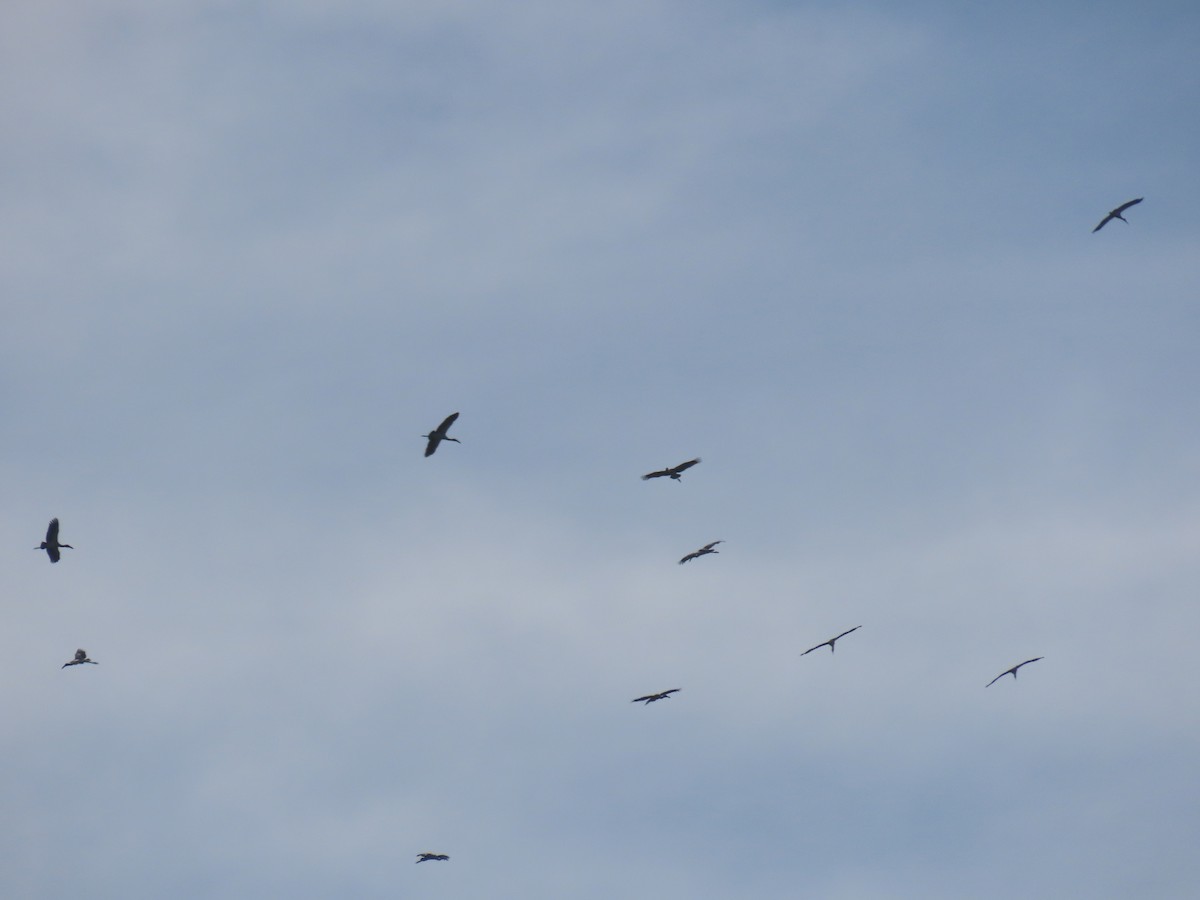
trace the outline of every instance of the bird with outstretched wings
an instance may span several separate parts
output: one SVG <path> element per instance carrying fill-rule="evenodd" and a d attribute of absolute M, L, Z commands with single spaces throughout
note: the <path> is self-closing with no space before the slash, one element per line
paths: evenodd
<path fill-rule="evenodd" d="M 656 701 L 668 698 L 672 694 L 682 689 L 670 689 L 670 690 L 643 696 L 630 701 L 633 702 L 642 702 L 646 705 Z"/>
<path fill-rule="evenodd" d="M 710 543 L 701 548 L 686 555 L 678 561 L 680 565 L 691 560 L 707 554 L 716 554 L 720 552 L 713 548 L 725 541 L 719 540 Z"/>
<path fill-rule="evenodd" d="M 1092 233 L 1095 233 L 1102 229 L 1108 222 L 1114 219 L 1119 219 L 1124 222 L 1128 223 L 1121 214 L 1129 208 L 1142 202 L 1144 198 L 1137 198 L 1126 202 L 1114 209 L 1108 212 L 1105 216 L 1094 229 Z"/>
<path fill-rule="evenodd" d="M 1043 659 L 1043 657 L 1036 657 L 1038 658 L 1029 659 L 1016 665 L 1011 668 L 1004 671 L 989 682 L 985 687 L 989 687 L 1005 675 L 1011 674 L 1016 681 L 1017 675 L 1017 671 L 1022 667 L 1033 662 Z"/>
<path fill-rule="evenodd" d="M 69 666 L 84 664 L 99 664 L 88 658 L 87 650 L 82 649 L 77 649 L 72 660 L 64 664 L 61 668 L 65 668 Z"/>
<path fill-rule="evenodd" d="M 35 550 L 46 550 L 51 563 L 58 563 L 61 557 L 60 548 L 75 549 L 69 545 L 63 544 L 59 542 L 59 522 L 58 518 L 54 518 L 50 521 L 45 538 Z"/>
<path fill-rule="evenodd" d="M 832 654 L 835 650 L 835 643 L 842 638 L 863 626 L 856 626 L 832 638 L 812 647 L 800 654 L 801 656 L 805 655 L 825 646 L 829 646 Z"/>
<path fill-rule="evenodd" d="M 680 480 L 682 473 L 693 466 L 701 462 L 701 458 L 696 458 L 668 468 L 648 473 L 642 476 L 642 480 L 648 480 L 661 477 L 668 477 L 676 481 Z"/>
<path fill-rule="evenodd" d="M 446 440 L 461 443 L 457 438 L 452 438 L 447 435 L 447 431 L 459 416 L 459 412 L 455 412 L 445 418 L 437 428 L 428 434 L 421 436 L 428 439 L 424 455 L 426 457 L 432 456 L 442 441 Z"/>

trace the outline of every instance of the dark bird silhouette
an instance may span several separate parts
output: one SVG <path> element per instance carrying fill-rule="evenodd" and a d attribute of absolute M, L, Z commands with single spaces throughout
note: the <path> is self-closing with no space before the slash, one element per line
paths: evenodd
<path fill-rule="evenodd" d="M 1112 219 L 1119 219 L 1124 222 L 1128 223 L 1121 214 L 1127 209 L 1141 202 L 1145 198 L 1138 198 L 1124 203 L 1107 213 L 1107 214 L 1094 229 L 1092 233 L 1098 232 L 1102 228 Z"/>
<path fill-rule="evenodd" d="M 447 861 L 450 857 L 445 854 L 426 852 L 417 854 L 418 858 L 416 861 L 418 864 L 422 862 L 431 860 L 440 861 Z"/>
<path fill-rule="evenodd" d="M 714 549 L 717 545 L 724 542 L 722 539 L 708 544 L 696 551 L 689 553 L 679 560 L 679 564 L 685 563 L 691 560 L 707 554 L 716 554 L 720 552 Z"/>
<path fill-rule="evenodd" d="M 47 530 L 45 540 L 34 550 L 45 550 L 49 557 L 51 563 L 58 563 L 60 560 L 60 548 L 75 549 L 70 545 L 60 543 L 58 538 L 59 528 L 59 519 L 53 518 L 50 522 Z"/>
<path fill-rule="evenodd" d="M 1039 657 L 1030 659 L 1016 665 L 997 676 L 984 687 L 989 687 L 1005 675 L 1012 674 L 1014 681 L 1017 677 L 1017 670 L 1027 664 L 1041 660 L 1044 657 Z"/>
<path fill-rule="evenodd" d="M 456 442 L 461 442 L 456 438 L 448 437 L 447 432 L 449 428 L 455 421 L 458 417 L 460 413 L 456 412 L 447 417 L 436 429 L 428 434 L 421 436 L 429 439 L 424 454 L 425 457 L 429 457 L 435 452 L 439 445 L 444 440 Z"/>
<path fill-rule="evenodd" d="M 671 689 L 663 692 L 642 696 L 630 702 L 644 702 L 646 706 L 651 703 L 659 700 L 668 698 L 672 694 L 682 689 Z"/>
<path fill-rule="evenodd" d="M 65 668 L 70 666 L 82 664 L 99 664 L 89 659 L 86 650 L 82 649 L 78 649 L 75 653 L 74 659 L 64 664 L 61 668 Z"/>
<path fill-rule="evenodd" d="M 677 465 L 643 475 L 641 480 L 647 480 L 666 476 L 676 481 L 680 480 L 682 473 L 691 467 L 701 462 L 701 458 L 696 458 Z"/>
<path fill-rule="evenodd" d="M 862 627 L 863 626 L 857 626 L 844 632 L 807 650 L 800 654 L 802 656 L 812 652 L 824 646 L 830 646 L 831 653 L 835 652 L 835 643 L 843 637 Z"/>

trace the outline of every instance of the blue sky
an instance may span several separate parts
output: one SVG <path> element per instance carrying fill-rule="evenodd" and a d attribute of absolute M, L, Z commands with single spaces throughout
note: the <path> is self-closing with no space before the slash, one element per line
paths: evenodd
<path fill-rule="evenodd" d="M 1199 307 L 1200 14 L 1185 3 L 1023 5 L 726 3 L 231 2 L 50 2 L 0 9 L 0 241 L 4 608 L 0 895 L 32 898 L 387 897 L 606 898 L 1190 898 L 1199 880 L 1196 700 L 1200 513 Z M 53 515 L 74 549 L 55 567 L 33 548 Z M 456 443 L 425 460 L 421 435 L 457 409 Z M 639 475 L 696 456 L 705 460 L 676 484 Z M 1107 209 L 1143 195 L 1128 220 L 1090 233 Z M 858 624 L 833 655 L 800 651 Z M 719 538 L 721 553 L 678 566 L 681 555 Z M 986 689 L 995 674 L 1035 655 L 1044 659 Z M 630 698 L 677 686 L 671 700 L 644 707 Z M 82 646 L 100 665 L 59 669 Z M 450 863 L 412 864 L 422 850 L 449 853 Z"/>

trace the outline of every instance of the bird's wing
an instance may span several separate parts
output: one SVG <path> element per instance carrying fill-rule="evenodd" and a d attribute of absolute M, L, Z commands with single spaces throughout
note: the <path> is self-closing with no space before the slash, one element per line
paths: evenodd
<path fill-rule="evenodd" d="M 431 435 L 428 440 L 424 454 L 425 458 L 431 456 L 435 451 L 440 441 L 440 437 L 435 437 Z"/>
<path fill-rule="evenodd" d="M 77 649 L 74 659 L 78 661 L 82 661 L 87 658 L 87 654 L 86 650 L 82 649 Z"/>
<path fill-rule="evenodd" d="M 1024 661 L 1014 668 L 1014 670 L 1023 666 L 1030 663 L 1043 659 L 1043 657 L 1039 657 Z"/>
<path fill-rule="evenodd" d="M 673 467 L 672 471 L 677 474 L 680 473 L 701 462 L 701 458 L 697 458 L 690 460 Z"/>
<path fill-rule="evenodd" d="M 57 518 L 53 518 L 49 524 L 46 535 L 46 542 L 51 543 L 57 542 L 58 532 L 59 534 L 59 521 Z"/>
<path fill-rule="evenodd" d="M 1139 204 L 1145 198 L 1139 198 L 1125 202 L 1117 207 L 1113 212 L 1114 214 L 1118 214 L 1135 205 Z"/>
<path fill-rule="evenodd" d="M 830 645 L 830 641 L 826 641 L 814 646 L 805 651 L 800 654 L 802 656 L 812 652 L 824 646 Z"/>
<path fill-rule="evenodd" d="M 1106 215 L 1094 229 L 1092 233 L 1095 233 L 1102 229 L 1107 223 L 1109 221 L 1115 217 L 1113 213 L 1110 213 Z"/>
<path fill-rule="evenodd" d="M 459 416 L 459 412 L 455 412 L 448 416 L 446 418 L 438 427 L 437 431 L 443 435 Z"/>
<path fill-rule="evenodd" d="M 686 555 L 679 560 L 679 564 L 683 564 L 692 559 L 697 558 L 699 554 L 695 552 L 693 552 Z"/>
<path fill-rule="evenodd" d="M 989 687 L 1005 675 L 1010 673 L 1006 671 L 997 676 L 984 687 Z"/>
<path fill-rule="evenodd" d="M 661 697 L 665 697 L 669 695 L 680 691 L 682 689 L 671 689 L 660 693 L 659 696 Z"/>
<path fill-rule="evenodd" d="M 56 563 L 60 561 L 61 555 L 58 546 L 51 543 L 47 543 L 46 550 L 52 563 Z"/>
<path fill-rule="evenodd" d="M 835 641 L 857 630 L 863 626 L 855 626 L 855 627 L 836 636 L 838 637 L 831 639 Z"/>
<path fill-rule="evenodd" d="M 630 702 L 651 701 L 649 700 L 657 699 L 657 695 L 648 695 L 637 698 Z"/>
<path fill-rule="evenodd" d="M 642 476 L 642 480 L 648 480 L 653 478 L 667 476 L 670 472 L 670 470 L 658 470 Z"/>
<path fill-rule="evenodd" d="M 713 548 L 719 544 L 724 542 L 723 540 L 720 540 L 709 543 L 702 548 L 705 551 L 712 551 Z"/>

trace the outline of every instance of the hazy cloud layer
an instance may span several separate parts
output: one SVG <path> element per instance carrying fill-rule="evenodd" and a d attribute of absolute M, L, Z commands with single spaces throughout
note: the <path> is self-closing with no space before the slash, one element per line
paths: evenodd
<path fill-rule="evenodd" d="M 376 897 L 932 898 L 1191 897 L 1197 880 L 1196 553 L 1200 530 L 1197 327 L 1199 16 L 1180 5 L 889 9 L 770 3 L 222 3 L 113 2 L 18 4 L 0 11 L 0 260 L 5 554 L 0 895 L 31 898 Z M 52 515 L 74 548 L 53 568 L 35 547 Z M 424 460 L 422 435 L 456 409 L 455 443 Z M 700 455 L 680 485 L 640 474 Z M 1090 231 L 1109 208 L 1139 195 L 1129 221 Z M 858 624 L 834 653 L 800 651 Z M 720 553 L 677 566 L 681 555 L 720 538 Z M 1043 660 L 985 689 L 996 673 L 1035 655 Z M 647 707 L 629 699 L 671 687 L 681 692 Z M 100 665 L 59 669 L 82 646 Z M 421 850 L 449 853 L 450 862 L 412 865 Z"/>

